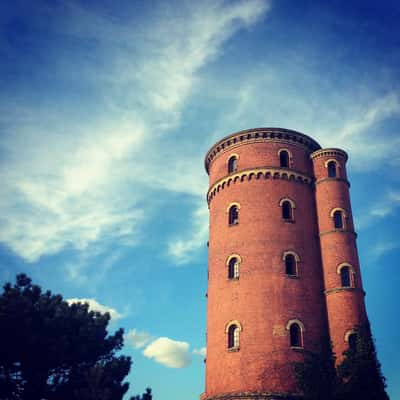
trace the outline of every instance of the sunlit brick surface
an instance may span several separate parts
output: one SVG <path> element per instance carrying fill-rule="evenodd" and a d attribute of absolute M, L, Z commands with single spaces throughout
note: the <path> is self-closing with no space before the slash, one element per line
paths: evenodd
<path fill-rule="evenodd" d="M 206 389 L 202 399 L 212 399 L 224 394 L 231 399 L 245 399 L 250 392 L 257 399 L 288 398 L 299 395 L 291 363 L 302 359 L 304 351 L 318 351 L 322 339 L 331 336 L 337 352 L 345 349 L 344 334 L 359 323 L 365 312 L 345 168 L 346 154 L 339 150 L 328 155 L 317 155 L 322 151 L 317 143 L 301 133 L 273 128 L 266 128 L 234 134 L 215 145 L 207 155 L 206 164 L 210 177 L 210 187 L 228 175 L 228 159 L 233 155 L 238 156 L 237 171 L 254 170 L 252 174 L 225 185 L 209 200 L 210 218 L 207 329 Z M 353 289 L 325 292 L 341 286 L 340 277 L 335 270 L 341 262 L 349 262 L 355 269 L 355 285 L 359 290 Z M 295 319 L 305 324 L 303 349 L 291 349 L 287 322 Z M 226 327 L 231 320 L 238 320 L 242 326 L 239 349 L 228 351 Z M 294 251 L 300 258 L 297 277 L 285 275 L 284 251 Z M 257 167 L 281 172 L 278 152 L 285 148 L 291 155 L 287 174 L 257 174 Z M 330 211 L 336 207 L 348 210 L 344 231 L 335 232 Z M 226 261 L 231 254 L 240 254 L 239 279 L 229 279 Z M 280 201 L 285 197 L 295 202 L 294 222 L 283 221 Z M 323 162 L 336 157 L 340 165 L 340 179 L 327 179 L 327 170 Z M 228 206 L 232 203 L 239 203 L 239 224 L 228 225 Z M 311 178 L 308 183 L 290 177 L 291 171 L 296 171 Z"/>

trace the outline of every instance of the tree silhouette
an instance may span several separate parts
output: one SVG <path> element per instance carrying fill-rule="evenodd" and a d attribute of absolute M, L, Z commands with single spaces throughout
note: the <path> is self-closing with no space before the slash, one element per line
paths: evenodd
<path fill-rule="evenodd" d="M 372 337 L 369 322 L 355 329 L 354 333 L 356 338 L 354 346 L 350 346 L 348 350 L 343 353 L 344 357 L 343 361 L 335 368 L 335 356 L 332 351 L 331 347 L 327 347 L 319 353 L 306 353 L 304 357 L 304 362 L 300 363 L 294 363 L 297 384 L 304 394 L 304 400 L 315 400 L 319 399 L 332 400 L 353 400 L 357 399 L 368 400 L 390 400 L 385 390 L 386 385 L 376 353 L 374 342 Z"/>
<path fill-rule="evenodd" d="M 354 346 L 350 346 L 348 350 L 344 352 L 344 359 L 338 367 L 338 375 L 340 383 L 338 391 L 338 400 L 349 400 L 353 399 L 374 400 L 390 400 L 385 390 L 386 385 L 381 370 L 381 366 L 377 358 L 374 341 L 371 332 L 369 322 L 355 329 L 355 341 Z"/>
<path fill-rule="evenodd" d="M 130 370 L 131 362 L 129 357 L 116 354 L 123 347 L 123 330 L 119 329 L 111 336 L 106 329 L 110 319 L 110 314 L 89 311 L 86 303 L 69 304 L 59 295 L 54 295 L 49 291 L 43 293 L 40 287 L 31 283 L 31 279 L 22 273 L 16 277 L 16 285 L 6 284 L 0 300 L 0 400 L 121 400 L 130 385 L 122 382 Z"/>

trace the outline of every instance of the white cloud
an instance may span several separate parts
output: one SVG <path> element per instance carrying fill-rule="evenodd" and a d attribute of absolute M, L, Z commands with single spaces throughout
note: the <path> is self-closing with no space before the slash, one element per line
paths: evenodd
<path fill-rule="evenodd" d="M 125 342 L 130 345 L 137 349 L 144 347 L 145 345 L 149 343 L 152 338 L 152 336 L 148 333 L 143 331 L 139 331 L 135 329 L 130 329 L 125 335 Z"/>
<path fill-rule="evenodd" d="M 206 202 L 203 198 L 201 204 L 194 212 L 192 218 L 192 228 L 188 238 L 174 238 L 169 241 L 168 246 L 168 253 L 175 261 L 178 265 L 190 263 L 196 255 L 196 250 L 202 247 L 206 246 L 208 235 L 208 210 Z"/>
<path fill-rule="evenodd" d="M 191 363 L 191 358 L 189 350 L 189 344 L 186 342 L 177 341 L 170 339 L 166 337 L 160 337 L 152 342 L 144 349 L 143 353 L 145 357 L 149 358 L 153 358 L 156 362 L 168 367 L 173 368 L 182 368 L 187 366 Z"/>
<path fill-rule="evenodd" d="M 1 189 L 0 204 L 1 224 L 0 241 L 29 262 L 34 262 L 44 255 L 51 255 L 67 248 L 82 251 L 106 239 L 114 239 L 129 245 L 136 244 L 138 225 L 143 222 L 148 189 L 158 184 L 163 190 L 187 193 L 197 196 L 203 194 L 206 180 L 201 173 L 184 174 L 173 165 L 189 166 L 188 159 L 168 160 L 162 169 L 153 167 L 159 163 L 163 152 L 170 153 L 160 142 L 160 138 L 179 123 L 183 106 L 197 80 L 198 71 L 221 52 L 223 44 L 240 29 L 247 28 L 259 20 L 269 9 L 269 1 L 254 0 L 231 3 L 207 1 L 200 4 L 189 2 L 178 12 L 174 7 L 156 10 L 151 23 L 138 27 L 127 22 L 125 26 L 79 6 L 69 7 L 61 24 L 50 24 L 49 29 L 62 30 L 65 35 L 77 35 L 83 40 L 97 38 L 97 44 L 90 57 L 73 65 L 85 80 L 96 87 L 97 97 L 86 100 L 91 104 L 68 105 L 61 113 L 54 105 L 55 101 L 38 105 L 34 103 L 24 104 L 18 99 L 8 99 L 0 104 L 0 120 L 8 130 L 3 136 L 2 148 L 7 154 L 0 167 Z M 179 240 L 171 251 L 180 260 L 186 262 L 188 253 L 197 249 L 195 239 L 205 237 L 204 233 L 196 233 L 190 241 Z M 84 269 L 71 266 L 70 275 L 76 280 L 86 281 L 80 275 Z M 69 69 L 63 68 L 55 74 L 76 83 L 80 81 L 71 78 Z M 204 232 L 204 226 L 195 224 L 195 230 Z M 174 153 L 181 144 L 175 141 L 172 145 Z M 84 113 L 85 107 L 101 111 Z M 105 54 L 110 56 L 97 62 Z M 168 19 L 163 13 L 168 9 Z M 102 34 L 104 26 L 108 34 Z"/>
<path fill-rule="evenodd" d="M 89 310 L 92 311 L 96 311 L 102 313 L 106 313 L 107 311 L 110 315 L 111 319 L 115 321 L 122 318 L 123 317 L 118 311 L 113 308 L 103 305 L 99 303 L 94 299 L 88 298 L 71 298 L 66 300 L 69 304 L 81 302 L 79 303 L 87 303 L 89 306 Z"/>
<path fill-rule="evenodd" d="M 203 347 L 199 349 L 194 349 L 192 353 L 196 355 L 198 355 L 204 357 L 206 356 L 206 347 Z"/>
<path fill-rule="evenodd" d="M 378 219 L 382 219 L 387 217 L 393 214 L 400 205 L 400 192 L 395 191 L 391 190 L 386 193 L 380 200 L 376 201 L 370 209 L 362 214 L 357 220 L 357 226 L 360 230 L 368 227 Z"/>

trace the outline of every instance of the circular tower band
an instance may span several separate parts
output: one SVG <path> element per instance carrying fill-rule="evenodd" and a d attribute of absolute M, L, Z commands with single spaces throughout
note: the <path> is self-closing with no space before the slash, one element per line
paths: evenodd
<path fill-rule="evenodd" d="M 210 178 L 210 185 L 207 197 L 210 213 L 208 276 L 206 387 L 201 397 L 208 400 L 220 398 L 229 399 L 295 399 L 302 395 L 296 385 L 292 363 L 303 359 L 303 351 L 318 351 L 323 340 L 332 339 L 336 353 L 344 351 L 352 328 L 359 324 L 365 314 L 360 276 L 345 168 L 345 152 L 331 149 L 327 155 L 313 139 L 299 132 L 277 128 L 258 128 L 231 134 L 215 144 L 206 155 L 205 166 Z"/>

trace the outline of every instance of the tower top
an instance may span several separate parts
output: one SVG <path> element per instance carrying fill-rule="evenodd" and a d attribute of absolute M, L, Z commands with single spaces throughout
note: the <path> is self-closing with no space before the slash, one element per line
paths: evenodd
<path fill-rule="evenodd" d="M 208 174 L 210 164 L 216 156 L 220 153 L 243 144 L 268 141 L 277 141 L 299 145 L 303 146 L 311 153 L 321 149 L 321 146 L 312 138 L 302 133 L 292 130 L 282 128 L 264 127 L 259 128 L 247 129 L 233 133 L 225 137 L 213 145 L 207 153 L 205 159 L 205 168 Z"/>

